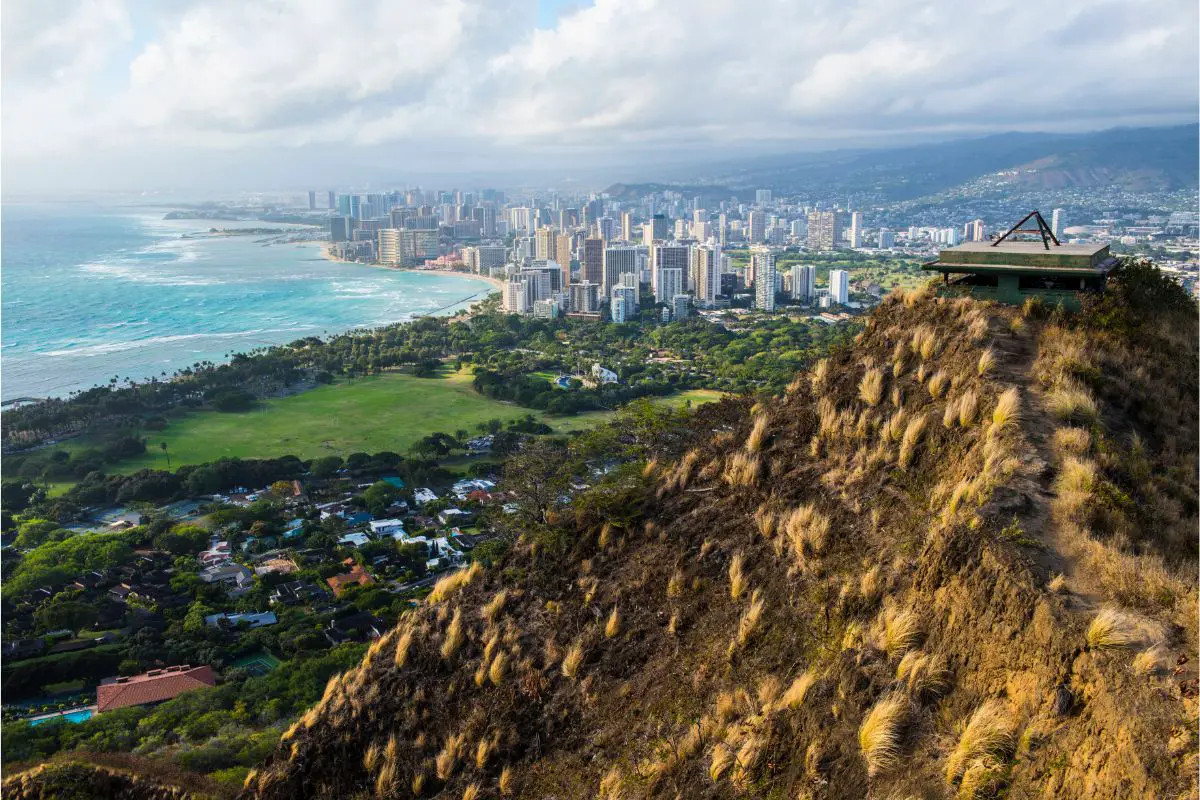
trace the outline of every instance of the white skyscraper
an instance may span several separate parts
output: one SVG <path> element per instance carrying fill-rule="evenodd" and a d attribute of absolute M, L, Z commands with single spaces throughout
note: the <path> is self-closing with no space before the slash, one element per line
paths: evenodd
<path fill-rule="evenodd" d="M 895 246 L 895 233 L 885 228 L 881 228 L 878 233 L 878 247 L 881 249 L 889 249 Z"/>
<path fill-rule="evenodd" d="M 758 250 L 751 253 L 751 262 L 753 266 L 753 283 L 755 291 L 755 307 L 760 310 L 769 311 L 775 311 L 775 295 L 777 278 L 774 257 L 774 253 L 768 250 Z"/>
<path fill-rule="evenodd" d="M 691 252 L 690 279 L 691 289 L 695 294 L 698 306 L 712 306 L 720 292 L 721 282 L 721 251 L 718 246 L 700 245 L 692 248 Z"/>
<path fill-rule="evenodd" d="M 844 270 L 836 269 L 830 271 L 830 297 L 832 302 L 844 305 L 848 302 L 848 271 Z"/>
<path fill-rule="evenodd" d="M 603 269 L 601 279 L 602 293 L 607 297 L 611 295 L 613 287 L 620 283 L 620 276 L 625 273 L 631 273 L 636 276 L 638 272 L 638 260 L 639 248 L 635 246 L 614 246 L 605 249 L 603 255 Z"/>
<path fill-rule="evenodd" d="M 1063 229 L 1065 226 L 1065 222 L 1064 218 L 1065 212 L 1063 208 L 1056 208 L 1052 210 L 1051 229 L 1056 238 L 1061 238 L 1063 234 Z"/>
<path fill-rule="evenodd" d="M 689 248 L 684 245 L 678 245 L 657 243 L 650 246 L 650 260 L 651 283 L 657 298 L 661 301 L 665 302 L 670 300 L 674 293 L 687 291 L 688 287 L 686 282 L 687 272 L 689 264 Z M 677 287 L 675 292 L 667 293 L 661 289 L 659 273 L 666 269 L 679 269 L 683 277 L 684 283 Z"/>
<path fill-rule="evenodd" d="M 791 270 L 792 286 L 792 299 L 798 302 L 808 303 L 814 296 L 816 267 L 811 265 L 802 265 L 798 264 L 793 266 Z"/>
<path fill-rule="evenodd" d="M 758 189 L 755 193 L 755 201 L 757 205 L 762 206 L 772 202 L 772 190 L 766 189 Z"/>
<path fill-rule="evenodd" d="M 660 302 L 670 304 L 675 296 L 684 293 L 683 278 L 685 270 L 678 268 L 660 268 L 657 273 L 657 284 L 654 291 L 656 299 Z"/>
<path fill-rule="evenodd" d="M 613 323 L 622 323 L 630 319 L 636 311 L 635 291 L 628 286 L 618 285 L 612 289 L 610 308 L 610 315 Z"/>

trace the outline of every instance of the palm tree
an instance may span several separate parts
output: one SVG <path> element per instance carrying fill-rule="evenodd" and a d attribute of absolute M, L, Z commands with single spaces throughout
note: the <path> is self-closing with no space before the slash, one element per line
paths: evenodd
<path fill-rule="evenodd" d="M 160 446 L 166 456 L 167 460 L 168 471 L 171 468 L 167 442 L 163 441 Z"/>

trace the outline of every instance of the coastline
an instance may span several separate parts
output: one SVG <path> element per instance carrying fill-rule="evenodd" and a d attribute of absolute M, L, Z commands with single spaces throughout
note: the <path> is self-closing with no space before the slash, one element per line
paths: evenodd
<path fill-rule="evenodd" d="M 365 262 L 347 260 L 338 258 L 331 253 L 327 242 L 314 242 L 313 245 L 319 247 L 324 258 L 332 262 L 354 264 L 395 272 L 402 272 L 424 274 L 456 275 L 468 278 L 485 281 L 500 292 L 504 289 L 504 282 L 491 276 L 474 273 L 443 269 L 428 269 L 395 267 Z"/>

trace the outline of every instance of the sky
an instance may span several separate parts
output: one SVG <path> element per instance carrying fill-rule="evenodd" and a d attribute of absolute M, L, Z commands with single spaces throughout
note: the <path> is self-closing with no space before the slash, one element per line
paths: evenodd
<path fill-rule="evenodd" d="M 291 188 L 362 188 L 444 176 L 485 181 L 522 172 L 568 182 L 603 175 L 629 180 L 650 176 L 663 165 L 771 153 L 888 146 L 1013 131 L 1073 131 L 1197 121 L 1200 22 L 1196 0 L 1062 0 L 1034 6 L 1020 0 L 387 0 L 3 0 L 0 10 L 0 189 L 6 195 L 100 191 L 261 190 Z"/>

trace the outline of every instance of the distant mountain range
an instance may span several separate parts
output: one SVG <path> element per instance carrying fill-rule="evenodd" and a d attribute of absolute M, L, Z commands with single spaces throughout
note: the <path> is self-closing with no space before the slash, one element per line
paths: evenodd
<path fill-rule="evenodd" d="M 828 197 L 834 195 L 867 195 L 879 201 L 896 202 L 939 194 L 988 176 L 1001 189 L 1005 183 L 1021 189 L 1053 189 L 1097 187 L 1114 187 L 1138 192 L 1171 191 L 1197 186 L 1199 125 L 1150 128 L 1123 128 L 1080 134 L 1008 133 L 979 138 L 883 150 L 852 150 L 772 156 L 713 163 L 693 169 L 685 184 L 615 184 L 607 190 L 612 196 L 627 197 L 668 188 L 688 194 L 752 200 L 754 189 L 769 188 L 778 193 Z"/>

